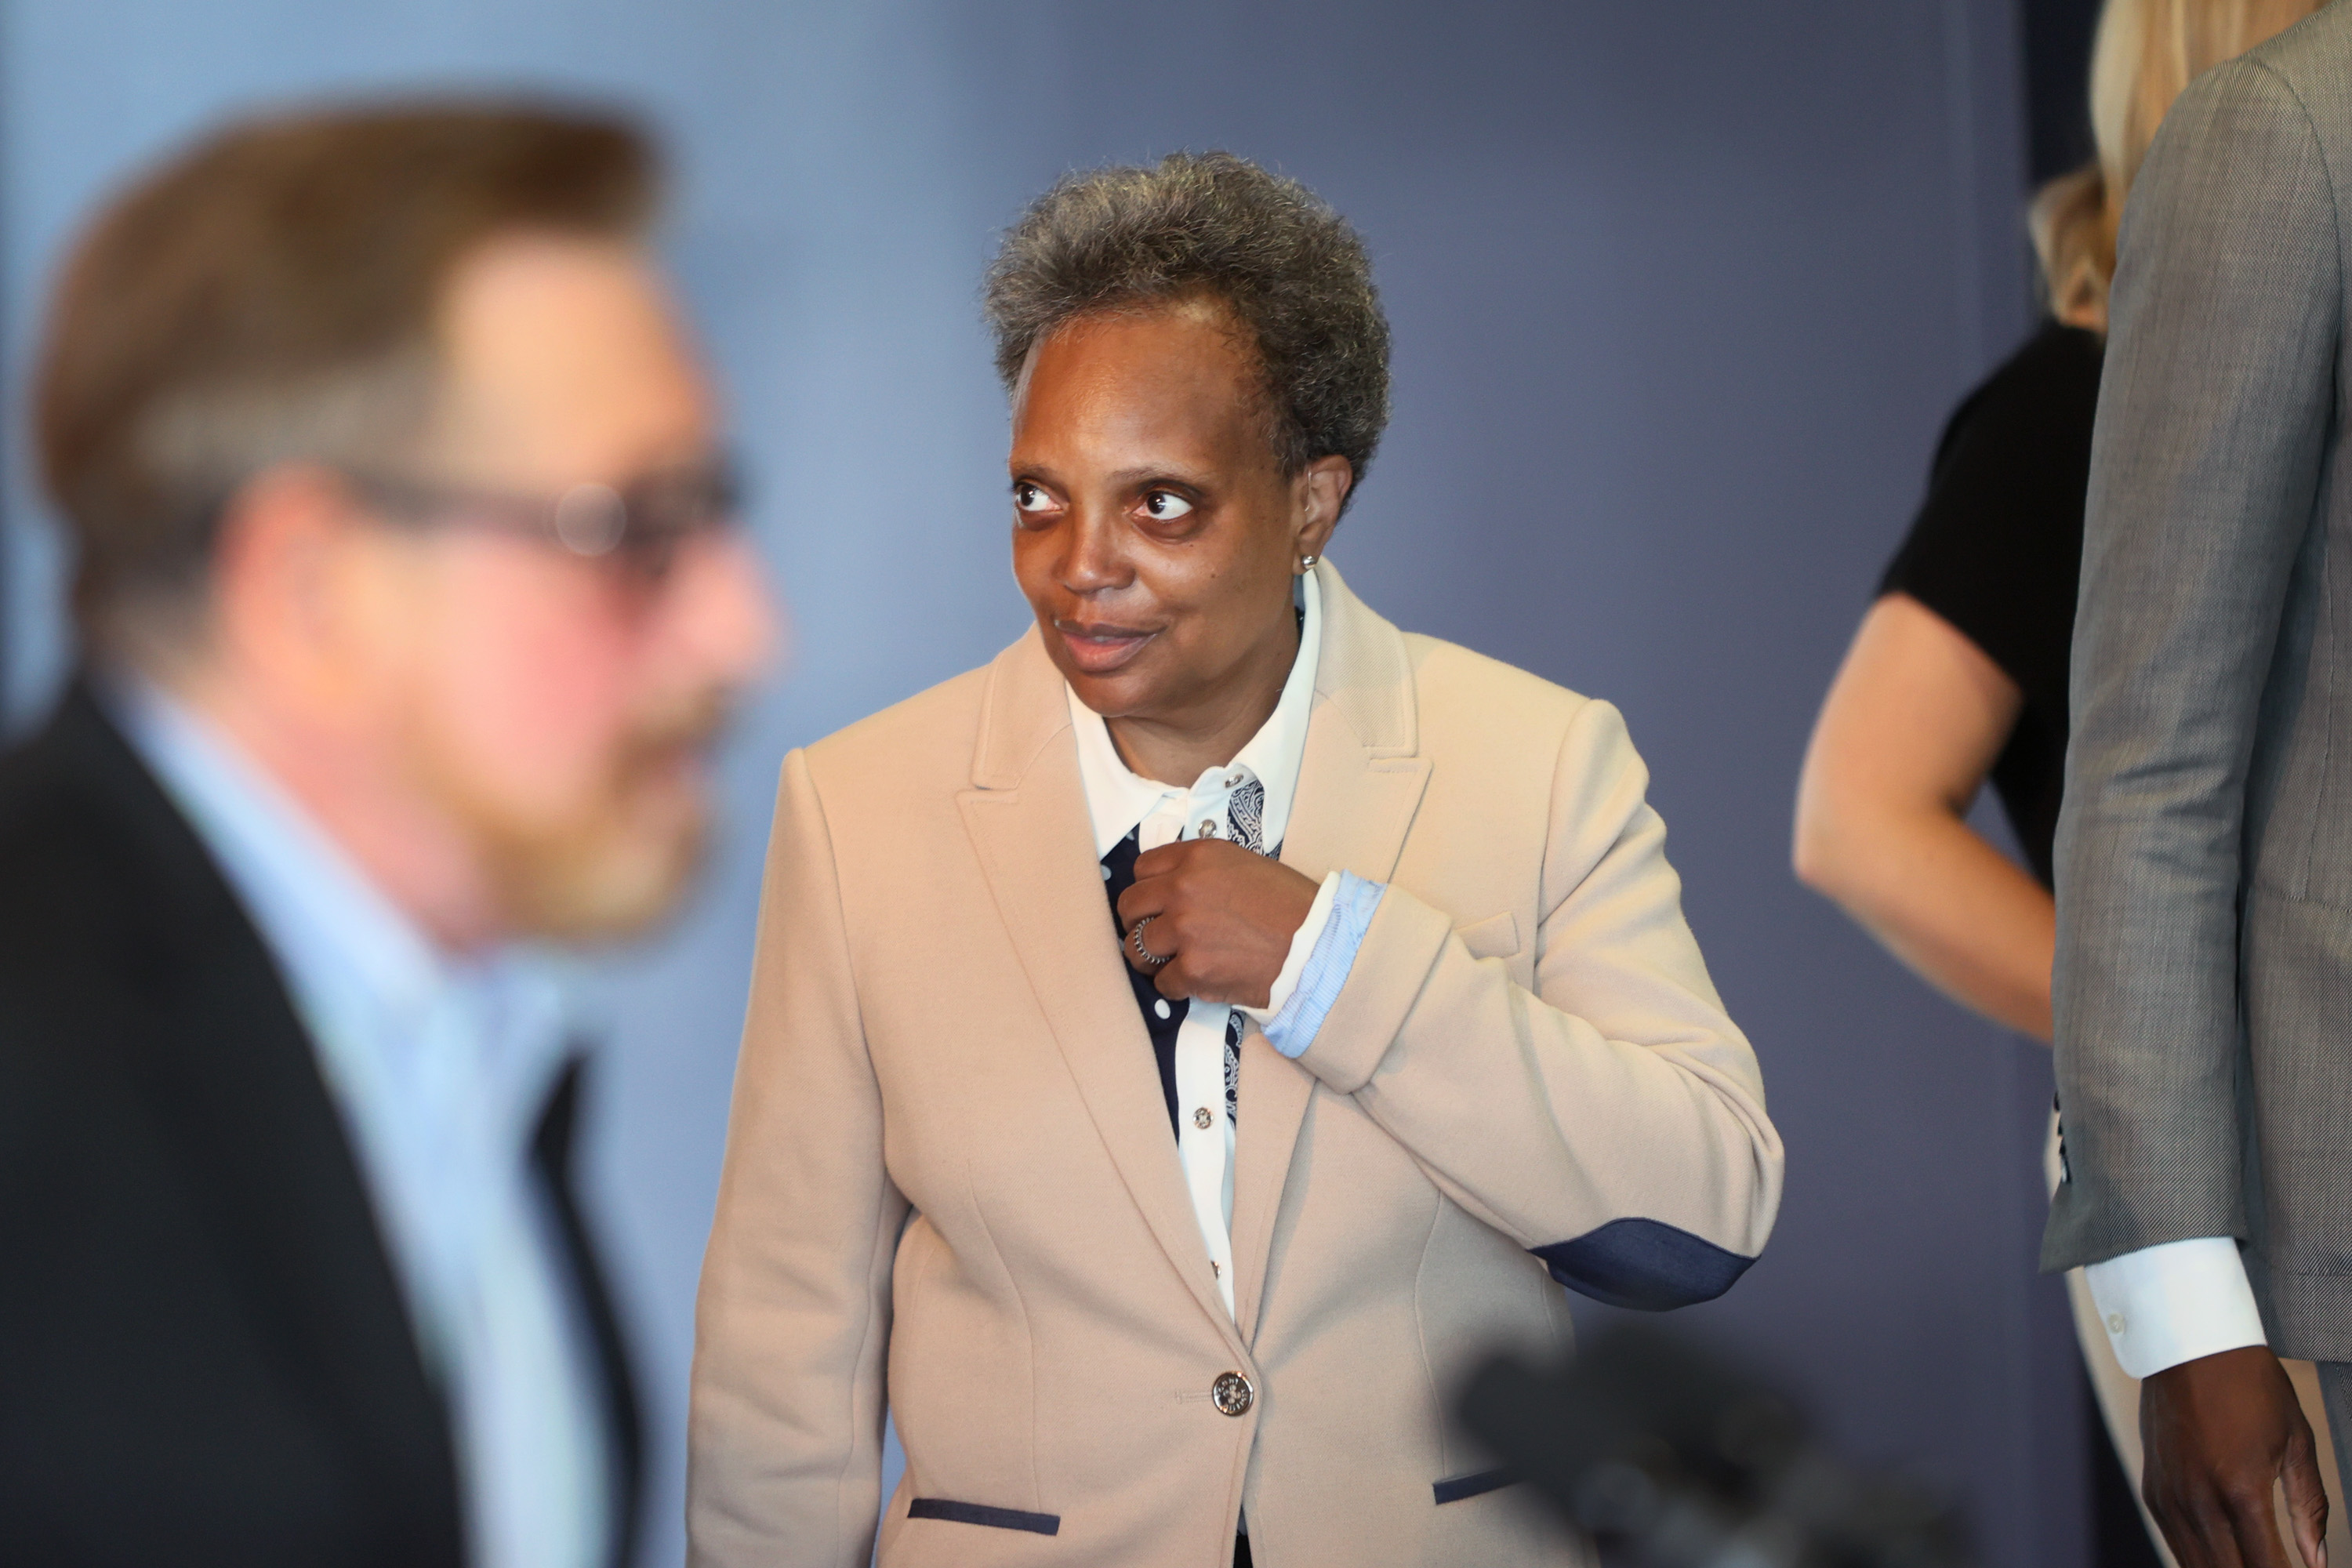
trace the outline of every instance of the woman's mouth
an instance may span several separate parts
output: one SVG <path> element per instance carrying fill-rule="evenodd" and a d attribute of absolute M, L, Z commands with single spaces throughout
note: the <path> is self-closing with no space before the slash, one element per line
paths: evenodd
<path fill-rule="evenodd" d="M 1088 624 L 1057 620 L 1054 624 L 1055 632 L 1062 637 L 1076 668 L 1090 675 L 1107 675 L 1125 667 L 1158 634 L 1152 631 L 1102 623 Z"/>

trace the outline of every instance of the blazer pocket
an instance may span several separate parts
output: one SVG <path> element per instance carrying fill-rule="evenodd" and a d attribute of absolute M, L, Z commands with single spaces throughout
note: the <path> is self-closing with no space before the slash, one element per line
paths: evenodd
<path fill-rule="evenodd" d="M 1521 1478 L 1515 1472 L 1506 1468 L 1498 1468 L 1436 1481 L 1433 1485 L 1435 1504 L 1441 1506 L 1466 1500 L 1517 1484 Z"/>
<path fill-rule="evenodd" d="M 1506 911 L 1455 929 L 1455 934 L 1460 937 L 1474 959 L 1509 958 L 1520 951 L 1520 940 L 1515 914 Z"/>
<path fill-rule="evenodd" d="M 1048 1536 L 1057 1535 L 1060 1522 L 1059 1516 L 930 1498 L 916 1498 L 909 1502 L 908 1519 L 930 1519 L 994 1528 L 1027 1531 Z"/>

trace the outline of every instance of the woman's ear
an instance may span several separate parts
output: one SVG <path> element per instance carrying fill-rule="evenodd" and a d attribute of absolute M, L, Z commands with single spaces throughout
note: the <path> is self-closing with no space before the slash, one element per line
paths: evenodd
<path fill-rule="evenodd" d="M 1296 482 L 1299 502 L 1294 543 L 1296 553 L 1302 557 L 1320 556 L 1336 527 L 1354 478 L 1352 466 L 1347 458 L 1334 455 L 1314 460 L 1301 471 Z"/>

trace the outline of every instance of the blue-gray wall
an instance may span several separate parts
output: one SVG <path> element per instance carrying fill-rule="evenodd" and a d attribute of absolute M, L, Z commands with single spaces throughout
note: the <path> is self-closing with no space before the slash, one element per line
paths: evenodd
<path fill-rule="evenodd" d="M 1731 1298 L 1689 1321 L 1756 1352 L 1802 1390 L 1853 1451 L 1923 1469 L 1970 1500 L 1989 1562 L 2074 1564 L 2082 1531 L 2077 1403 L 2056 1296 L 2031 1275 L 2046 1057 L 1936 1002 L 1787 875 L 1792 779 L 1815 702 L 1912 507 L 1941 416 L 2027 326 L 2015 23 L 2010 0 L 1418 4 L 1402 0 L 1200 0 L 1188 5 L 934 0 L 830 5 L 752 0 L 397 0 L 358 8 L 296 0 L 0 0 L 0 319 L 12 390 L 60 237 L 110 181 L 195 126 L 256 102 L 421 84 L 550 84 L 644 107 L 670 137 L 681 177 L 674 253 L 755 467 L 757 527 L 797 621 L 794 671 L 757 703 L 729 754 L 720 863 L 680 927 L 614 969 L 598 1172 L 656 1398 L 655 1560 L 678 1556 L 679 1447 L 693 1289 L 719 1159 L 771 782 L 782 751 L 986 658 L 1024 624 L 1005 563 L 1002 409 L 974 314 L 975 280 L 998 227 L 1066 167 L 1184 147 L 1228 146 L 1305 178 L 1354 216 L 1372 243 L 1397 334 L 1396 422 L 1333 556 L 1378 608 L 1622 704 L 1652 764 L 1694 921 L 1725 995 L 1755 1038 L 1791 1159 L 1788 1202 L 1774 1248 Z M 14 397 L 5 626 L 9 709 L 21 723 L 59 669 L 53 564 L 22 488 L 21 396 Z"/>

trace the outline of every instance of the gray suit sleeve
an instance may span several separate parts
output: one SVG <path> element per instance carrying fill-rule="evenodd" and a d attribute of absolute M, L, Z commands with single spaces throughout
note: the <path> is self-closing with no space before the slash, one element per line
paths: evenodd
<path fill-rule="evenodd" d="M 2242 60 L 2199 79 L 2170 112 L 2134 189 L 2124 226 L 2098 417 L 2072 674 L 2073 726 L 2057 851 L 2056 1054 L 2068 1165 L 2043 1243 L 2044 1268 L 2071 1268 L 2178 1238 L 2246 1235 L 2239 1106 L 2238 905 L 2249 760 L 2294 561 L 2308 532 L 2333 412 L 2341 295 L 2336 203 L 2309 114 L 2285 80 L 2263 65 Z"/>

